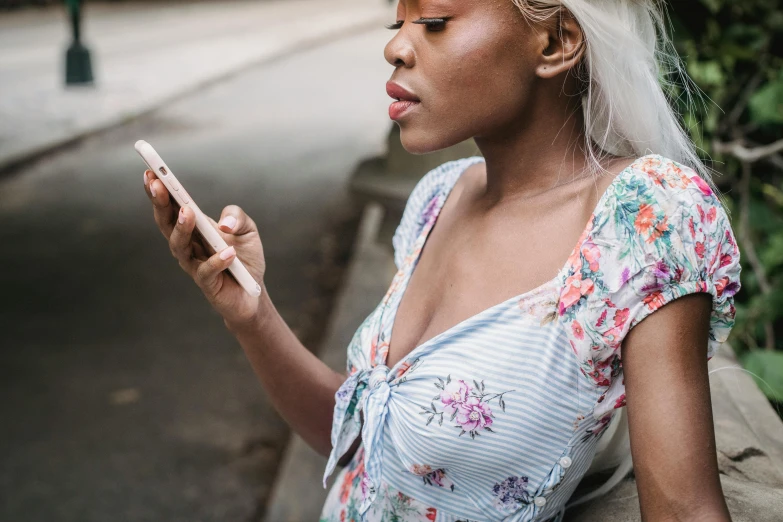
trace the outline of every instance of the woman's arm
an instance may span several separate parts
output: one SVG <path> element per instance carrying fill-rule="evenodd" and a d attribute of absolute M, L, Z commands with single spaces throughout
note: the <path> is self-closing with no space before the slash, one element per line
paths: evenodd
<path fill-rule="evenodd" d="M 296 433 L 321 455 L 328 456 L 331 450 L 331 429 L 336 392 L 347 377 L 331 369 L 307 349 L 297 338 L 279 314 L 265 291 L 261 298 L 259 319 L 245 325 L 233 325 L 225 322 L 226 326 L 236 337 L 275 408 Z"/>
<path fill-rule="evenodd" d="M 710 294 L 698 293 L 675 299 L 644 319 L 629 332 L 622 345 L 622 356 L 632 453 L 642 516 L 644 521 L 729 521 L 730 517 L 723 495 L 719 479 L 706 356 L 709 322 L 712 304 Z"/>
<path fill-rule="evenodd" d="M 328 455 L 331 449 L 331 428 L 336 392 L 346 378 L 329 368 L 302 345 L 280 316 L 270 299 L 263 283 L 266 266 L 261 239 L 256 224 L 240 207 L 233 205 L 226 206 L 221 213 L 221 225 L 207 218 L 232 248 L 208 256 L 207 244 L 194 234 L 196 216 L 191 208 L 176 205 L 163 184 L 150 169 L 144 172 L 145 192 L 152 202 L 154 219 L 180 266 L 197 284 L 210 304 L 222 317 L 227 328 L 237 337 L 258 377 L 271 398 L 273 405 L 295 432 L 299 433 L 308 444 L 321 454 Z M 226 272 L 235 255 L 241 257 L 254 278 L 263 286 L 261 297 L 255 298 L 244 291 Z M 224 259 L 221 254 L 235 251 Z"/>

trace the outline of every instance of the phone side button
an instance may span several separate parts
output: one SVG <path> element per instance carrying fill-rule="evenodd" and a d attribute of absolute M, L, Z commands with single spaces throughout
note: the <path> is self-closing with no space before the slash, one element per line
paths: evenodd
<path fill-rule="evenodd" d="M 190 198 L 188 194 L 184 189 L 179 189 L 181 190 L 178 190 L 179 195 L 181 196 L 184 203 L 188 203 L 190 202 Z"/>
<path fill-rule="evenodd" d="M 172 186 L 173 190 L 178 191 L 180 190 L 180 187 L 176 181 L 172 179 L 171 181 L 170 179 L 171 188 Z"/>

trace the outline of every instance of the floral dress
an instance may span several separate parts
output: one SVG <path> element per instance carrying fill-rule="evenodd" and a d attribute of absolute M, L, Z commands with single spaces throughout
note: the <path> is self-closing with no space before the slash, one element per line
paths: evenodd
<path fill-rule="evenodd" d="M 480 156 L 449 162 L 427 173 L 413 190 L 393 239 L 398 271 L 382 301 L 358 328 L 348 348 L 347 379 L 337 392 L 331 439 L 333 448 L 323 477 L 325 487 L 340 458 L 360 435 L 362 442 L 349 464 L 338 472 L 321 513 L 320 522 L 371 522 L 544 521 L 561 519 L 566 503 L 591 463 L 598 441 L 616 409 L 626 405 L 620 345 L 631 328 L 648 315 L 677 297 L 696 292 L 710 293 L 713 302 L 707 351 L 710 358 L 727 337 L 734 323 L 733 297 L 740 287 L 739 253 L 728 218 L 714 192 L 692 169 L 654 153 L 637 159 L 614 179 L 600 199 L 566 263 L 550 282 L 486 309 L 421 344 L 391 368 L 385 364 L 396 311 L 429 234 L 455 182 L 468 167 L 484 160 Z"/>

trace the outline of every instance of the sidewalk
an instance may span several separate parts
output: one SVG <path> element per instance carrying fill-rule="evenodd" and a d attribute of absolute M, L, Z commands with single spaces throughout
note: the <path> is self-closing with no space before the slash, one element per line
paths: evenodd
<path fill-rule="evenodd" d="M 87 5 L 83 21 L 83 42 L 91 49 L 95 87 L 64 87 L 64 52 L 70 41 L 70 30 L 63 8 L 27 10 L 0 17 L 0 75 L 0 173 L 53 149 L 104 129 L 118 125 L 253 65 L 364 30 L 378 27 L 387 20 L 390 7 L 382 0 L 285 0 L 261 2 L 249 0 L 229 0 L 209 3 L 158 2 Z"/>

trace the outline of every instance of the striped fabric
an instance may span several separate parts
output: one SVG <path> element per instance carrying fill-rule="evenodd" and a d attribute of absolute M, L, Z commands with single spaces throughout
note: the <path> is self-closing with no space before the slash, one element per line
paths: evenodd
<path fill-rule="evenodd" d="M 596 408 L 604 399 L 607 388 L 588 376 L 576 356 L 569 336 L 575 335 L 555 313 L 568 272 L 562 271 L 549 282 L 484 310 L 419 345 L 391 369 L 385 364 L 395 314 L 423 247 L 450 192 L 462 172 L 484 158 L 472 157 L 443 164 L 425 175 L 412 192 L 393 241 L 398 270 L 384 298 L 358 329 L 348 347 L 348 378 L 336 394 L 332 434 L 332 450 L 323 478 L 324 488 L 338 461 L 360 435 L 362 443 L 349 465 L 340 471 L 323 507 L 321 522 L 371 521 L 421 522 L 534 521 L 561 520 L 564 506 L 591 463 L 597 443 L 614 410 L 597 417 Z M 628 178 L 636 175 L 628 168 Z"/>

